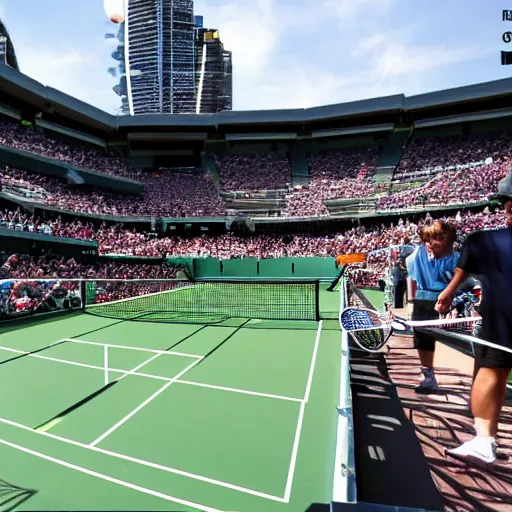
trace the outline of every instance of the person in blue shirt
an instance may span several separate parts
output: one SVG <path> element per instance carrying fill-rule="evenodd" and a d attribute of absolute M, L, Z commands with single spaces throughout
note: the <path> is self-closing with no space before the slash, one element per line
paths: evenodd
<path fill-rule="evenodd" d="M 423 228 L 421 235 L 422 243 L 406 260 L 408 278 L 412 280 L 413 305 L 412 320 L 433 320 L 439 318 L 439 313 L 434 309 L 439 295 L 446 287 L 453 276 L 460 255 L 454 251 L 454 243 L 457 237 L 456 228 L 451 224 L 442 220 L 438 220 Z M 418 351 L 423 376 L 423 380 L 416 389 L 416 393 L 435 393 L 439 389 L 434 370 L 435 337 L 413 330 L 415 347 Z"/>
<path fill-rule="evenodd" d="M 444 291 L 439 295 L 436 309 L 441 313 L 450 306 L 454 292 L 463 280 L 470 274 L 474 275 L 481 281 L 482 295 L 480 310 L 482 321 L 480 335 L 482 339 L 512 350 L 512 172 L 507 177 L 500 181 L 498 187 L 498 195 L 507 215 L 507 227 L 499 230 L 477 232 L 470 235 L 464 243 L 454 277 Z M 446 451 L 448 455 L 486 463 L 493 463 L 496 459 L 496 437 L 499 418 L 506 394 L 507 381 L 512 368 L 512 353 L 482 345 L 476 345 L 475 350 L 475 365 L 474 380 L 471 393 L 471 407 L 474 418 L 476 437 L 454 449 Z"/>

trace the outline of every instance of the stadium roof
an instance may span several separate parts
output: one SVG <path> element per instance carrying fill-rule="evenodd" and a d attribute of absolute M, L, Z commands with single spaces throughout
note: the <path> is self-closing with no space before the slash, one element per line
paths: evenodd
<path fill-rule="evenodd" d="M 405 98 L 404 105 L 404 110 L 413 110 L 476 100 L 480 100 L 494 97 L 507 96 L 512 96 L 512 79 L 508 78 L 499 80 L 481 83 L 418 95 Z"/>
<path fill-rule="evenodd" d="M 321 122 L 354 120 L 379 115 L 413 114 L 423 110 L 444 108 L 469 102 L 480 103 L 501 98 L 512 99 L 512 78 L 483 83 L 407 97 L 403 94 L 303 109 L 244 111 L 232 111 L 213 114 L 198 114 L 114 116 L 53 88 L 45 86 L 9 66 L 0 66 L 0 90 L 4 95 L 33 108 L 35 113 L 56 115 L 104 132 L 142 130 L 150 128 L 179 128 L 185 131 L 212 131 L 261 125 L 279 125 L 284 129 L 288 125 L 301 126 L 310 128 Z M 369 123 L 378 125 L 386 121 Z"/>

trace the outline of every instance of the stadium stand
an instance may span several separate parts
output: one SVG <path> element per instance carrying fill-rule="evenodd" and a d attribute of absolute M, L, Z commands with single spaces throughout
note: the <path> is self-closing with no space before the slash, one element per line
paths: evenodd
<path fill-rule="evenodd" d="M 512 169 L 512 123 L 501 115 L 491 116 L 502 95 L 510 100 L 511 82 L 417 98 L 392 97 L 301 111 L 261 113 L 232 113 L 227 121 L 222 115 L 201 118 L 201 124 L 179 119 L 116 119 L 81 103 L 66 104 L 67 99 L 37 84 L 31 84 L 41 97 L 32 104 L 23 95 L 23 79 L 11 82 L 0 73 L 5 110 L 23 107 L 23 115 L 31 118 L 29 126 L 23 126 L 21 113 L 0 119 L 0 146 L 51 159 L 108 176 L 133 180 L 142 185 L 142 195 L 134 196 L 98 188 L 44 172 L 0 162 L 0 227 L 4 236 L 23 233 L 66 240 L 96 242 L 98 252 L 83 261 L 35 242 L 36 250 L 4 250 L 0 254 L 0 277 L 7 279 L 38 277 L 121 279 L 174 279 L 182 267 L 165 261 L 170 258 L 258 259 L 313 256 L 332 258 L 340 254 L 365 253 L 367 262 L 347 273 L 357 287 L 377 288 L 390 264 L 391 247 L 419 243 L 419 229 L 439 217 L 454 222 L 459 234 L 458 246 L 472 231 L 504 227 L 507 218 L 493 201 L 497 183 Z M 263 217 L 252 233 L 243 235 L 228 227 L 240 213 Z M 79 130 L 119 149 L 109 152 L 72 137 Z M 39 119 L 60 126 L 62 140 L 36 126 Z M 254 131 L 254 141 L 235 145 L 226 135 L 238 131 L 247 139 Z M 220 226 L 217 232 L 209 232 L 197 217 L 209 217 Z M 182 230 L 163 229 L 165 217 L 182 221 Z M 127 220 L 132 216 L 147 217 L 137 228 Z M 440 110 L 453 117 L 445 126 Z M 486 119 L 466 119 L 477 111 Z M 189 162 L 176 162 L 186 152 Z M 432 115 L 431 126 L 421 128 Z"/>
<path fill-rule="evenodd" d="M 334 257 L 338 254 L 363 253 L 369 255 L 367 268 L 354 270 L 353 278 L 359 286 L 376 287 L 388 262 L 388 247 L 419 242 L 418 232 L 424 224 L 432 222 L 433 217 L 429 215 L 416 222 L 400 219 L 397 225 L 361 227 L 335 233 L 328 236 L 296 235 L 284 239 L 280 236 L 264 235 L 245 237 L 228 234 L 218 236 L 184 237 L 156 237 L 154 233 L 146 233 L 124 228 L 118 224 L 102 224 L 98 229 L 91 223 L 79 221 L 64 222 L 60 216 L 55 219 L 36 218 L 19 210 L 0 212 L 0 226 L 19 231 L 34 232 L 60 237 L 98 241 L 100 255 L 118 255 L 148 257 L 170 257 L 177 256 L 212 257 L 220 259 L 243 258 L 270 258 L 315 256 Z M 502 228 L 506 222 L 504 212 L 497 210 L 492 213 L 488 210 L 479 213 L 459 212 L 454 217 L 443 217 L 455 224 L 462 237 L 476 230 Z"/>
<path fill-rule="evenodd" d="M 169 173 L 144 174 L 137 177 L 144 183 L 144 191 L 142 197 L 135 198 L 124 195 L 105 192 L 96 189 L 88 190 L 75 187 L 63 180 L 18 169 L 4 168 L 2 175 L 2 188 L 4 192 L 19 196 L 37 203 L 42 203 L 63 210 L 105 215 L 140 216 L 195 217 L 226 214 L 225 208 L 214 184 L 204 176 Z"/>

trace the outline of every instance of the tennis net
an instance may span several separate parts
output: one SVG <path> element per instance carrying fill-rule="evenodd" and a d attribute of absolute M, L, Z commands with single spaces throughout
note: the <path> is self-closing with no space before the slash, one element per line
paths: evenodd
<path fill-rule="evenodd" d="M 253 280 L 191 281 L 175 279 L 177 280 L 107 280 L 85 281 L 85 309 L 87 313 L 104 317 L 130 320 L 214 323 L 230 318 L 240 318 L 270 320 L 319 320 L 319 281 L 280 280 L 272 281 Z"/>

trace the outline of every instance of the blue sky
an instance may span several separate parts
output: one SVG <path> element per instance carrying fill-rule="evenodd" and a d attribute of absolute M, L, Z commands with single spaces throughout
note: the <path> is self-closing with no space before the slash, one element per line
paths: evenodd
<path fill-rule="evenodd" d="M 512 30 L 512 22 L 502 22 L 501 14 L 506 2 L 495 0 L 195 0 L 195 14 L 203 14 L 205 25 L 218 29 L 227 48 L 233 52 L 234 78 L 234 110 L 282 108 L 302 108 L 401 93 L 412 95 L 512 76 L 512 66 L 500 66 L 500 50 L 512 50 L 512 43 L 506 45 L 501 38 L 504 30 Z M 0 0 L 0 15 L 11 34 L 22 72 L 41 82 L 112 113 L 119 107 L 119 99 L 112 90 L 116 80 L 105 71 L 115 63 L 110 56 L 114 48 L 112 41 L 105 40 L 104 33 L 113 29 L 103 10 L 103 0 Z"/>

